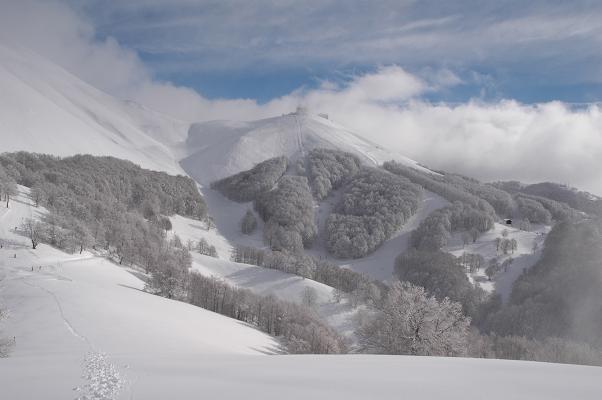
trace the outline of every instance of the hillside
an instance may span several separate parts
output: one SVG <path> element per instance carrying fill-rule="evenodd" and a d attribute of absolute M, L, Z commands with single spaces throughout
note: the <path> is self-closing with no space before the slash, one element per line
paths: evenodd
<path fill-rule="evenodd" d="M 278 351 L 278 344 L 270 337 L 241 323 L 195 307 L 141 292 L 142 282 L 128 271 L 90 253 L 74 257 L 41 244 L 35 252 L 30 250 L 25 238 L 11 232 L 11 226 L 35 212 L 26 196 L 27 190 L 20 188 L 21 193 L 11 208 L 0 210 L 0 234 L 6 241 L 0 253 L 1 280 L 0 285 L 4 306 L 10 309 L 10 319 L 1 327 L 15 336 L 10 358 L 0 359 L 0 379 L 3 397 L 14 399 L 42 397 L 47 399 L 82 398 L 118 399 L 133 398 L 158 399 L 173 396 L 184 400 L 203 396 L 233 399 L 240 397 L 274 399 L 283 398 L 301 399 L 323 395 L 327 389 L 330 398 L 338 400 L 361 399 L 374 396 L 384 399 L 398 398 L 400 384 L 406 394 L 425 399 L 439 399 L 443 390 L 450 399 L 476 398 L 487 390 L 492 399 L 503 399 L 528 393 L 531 399 L 562 399 L 572 395 L 582 399 L 597 399 L 602 372 L 600 368 L 506 361 L 378 356 L 265 356 Z M 467 387 L 461 384 L 468 375 L 474 383 Z M 513 386 L 501 389 L 507 380 L 513 380 Z"/>
<path fill-rule="evenodd" d="M 0 147 L 2 151 L 17 151 L 22 150 L 64 156 L 87 153 L 97 155 L 108 155 L 129 160 L 147 168 L 174 173 L 182 172 L 169 146 L 173 142 L 183 140 L 188 125 L 131 103 L 118 100 L 94 88 L 64 70 L 31 52 L 21 48 L 10 48 L 0 44 Z"/>

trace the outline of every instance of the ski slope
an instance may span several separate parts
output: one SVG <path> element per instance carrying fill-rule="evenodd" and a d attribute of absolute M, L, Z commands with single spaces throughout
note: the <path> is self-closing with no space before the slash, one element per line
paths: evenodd
<path fill-rule="evenodd" d="M 546 235 L 552 227 L 544 225 L 534 225 L 530 231 L 525 231 L 499 223 L 495 223 L 493 228 L 479 237 L 476 242 L 463 245 L 462 238 L 462 233 L 455 233 L 443 249 L 457 257 L 461 257 L 463 253 L 481 254 L 486 262 L 485 266 L 475 273 L 469 274 L 469 278 L 480 285 L 485 290 L 491 292 L 495 291 L 501 296 L 503 301 L 507 301 L 510 295 L 514 281 L 525 271 L 535 264 L 541 256 Z M 500 264 L 511 257 L 512 261 L 506 271 L 500 271 L 490 282 L 485 273 L 488 263 L 492 258 L 497 258 Z M 515 239 L 518 245 L 516 250 L 505 255 L 497 249 L 495 239 L 502 236 L 505 230 L 508 234 L 507 239 Z"/>

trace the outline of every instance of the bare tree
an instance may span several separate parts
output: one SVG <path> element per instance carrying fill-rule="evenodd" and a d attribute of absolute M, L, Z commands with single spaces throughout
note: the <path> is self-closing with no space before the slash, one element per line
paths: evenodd
<path fill-rule="evenodd" d="M 254 232 L 257 227 L 257 219 L 254 214 L 252 210 L 248 209 L 250 210 L 247 210 L 241 221 L 241 232 L 245 234 L 250 234 Z"/>
<path fill-rule="evenodd" d="M 29 218 L 21 224 L 21 229 L 30 240 L 32 245 L 32 249 L 36 249 L 40 241 L 41 237 L 41 224 L 33 219 Z"/>
<path fill-rule="evenodd" d="M 333 288 L 332 291 L 332 301 L 337 304 L 341 302 L 343 296 L 343 292 L 339 289 L 337 288 Z"/>
<path fill-rule="evenodd" d="M 301 295 L 301 300 L 303 305 L 307 307 L 311 308 L 315 306 L 318 298 L 317 293 L 315 289 L 311 287 L 305 287 Z"/>
<path fill-rule="evenodd" d="M 11 197 L 16 195 L 18 192 L 18 190 L 16 182 L 6 174 L 2 173 L 4 171 L 0 171 L 0 194 L 4 194 L 7 209 L 9 206 L 9 202 Z"/>
<path fill-rule="evenodd" d="M 463 247 L 470 243 L 471 237 L 470 233 L 468 232 L 464 232 L 462 233 L 462 237 Z"/>

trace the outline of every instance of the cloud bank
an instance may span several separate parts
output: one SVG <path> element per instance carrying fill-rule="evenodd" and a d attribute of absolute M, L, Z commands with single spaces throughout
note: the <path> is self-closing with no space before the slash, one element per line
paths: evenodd
<path fill-rule="evenodd" d="M 1 0 L 0 41 L 9 45 L 26 47 L 48 58 L 96 87 L 120 98 L 132 100 L 187 121 L 218 119 L 248 120 L 272 116 L 291 111 L 299 104 L 305 105 L 315 112 L 327 112 L 335 120 L 375 142 L 396 150 L 431 167 L 459 172 L 484 180 L 515 179 L 531 182 L 547 180 L 565 183 L 602 194 L 602 108 L 595 104 L 576 109 L 559 102 L 528 105 L 511 100 L 502 100 L 494 102 L 471 101 L 461 104 L 434 104 L 425 100 L 426 95 L 460 84 L 462 80 L 447 68 L 436 67 L 418 76 L 397 65 L 385 64 L 367 73 L 352 75 L 338 81 L 325 81 L 315 89 L 300 89 L 261 105 L 252 99 L 209 100 L 194 90 L 154 79 L 153 73 L 134 51 L 123 46 L 111 37 L 99 38 L 95 24 L 80 12 L 62 1 Z M 533 28 L 528 40 L 537 40 L 538 35 L 549 34 L 545 25 L 537 29 Z M 390 46 L 382 40 L 378 46 Z M 506 31 L 517 27 L 505 26 Z"/>

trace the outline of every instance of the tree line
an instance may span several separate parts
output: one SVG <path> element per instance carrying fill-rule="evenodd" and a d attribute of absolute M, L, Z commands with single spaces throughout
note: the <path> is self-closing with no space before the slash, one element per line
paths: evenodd
<path fill-rule="evenodd" d="M 233 287 L 213 277 L 206 277 L 197 273 L 191 273 L 189 278 L 185 300 L 189 303 L 253 325 L 262 331 L 281 339 L 290 353 L 332 354 L 343 353 L 347 351 L 347 345 L 344 339 L 331 328 L 320 320 L 312 310 L 304 306 L 280 300 L 272 296 L 260 296 L 248 290 Z"/>

